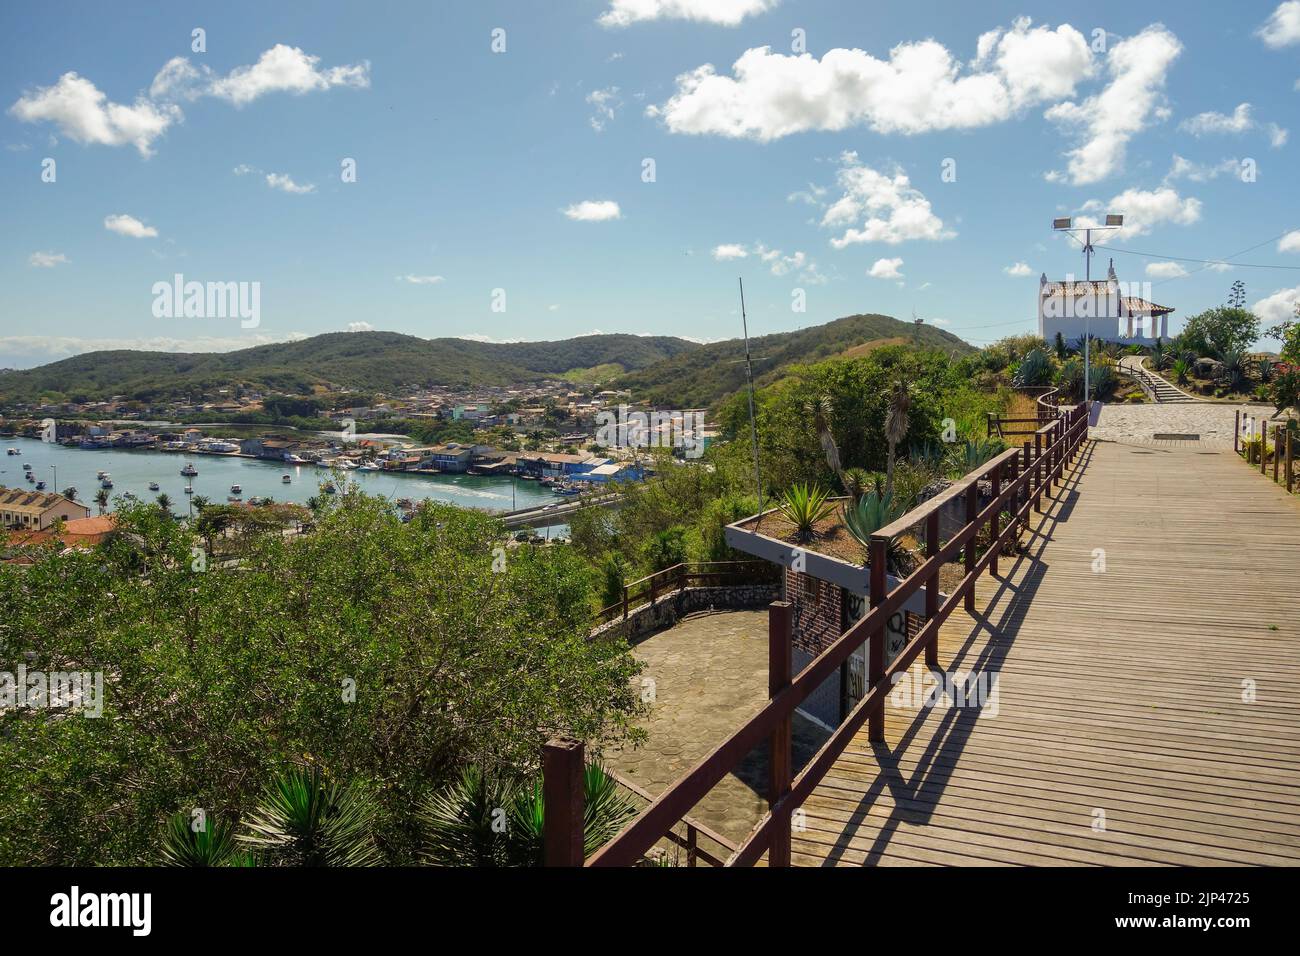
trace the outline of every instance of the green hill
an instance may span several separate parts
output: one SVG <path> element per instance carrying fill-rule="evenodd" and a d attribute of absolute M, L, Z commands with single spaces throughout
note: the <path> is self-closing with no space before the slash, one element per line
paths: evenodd
<path fill-rule="evenodd" d="M 620 334 L 592 335 L 550 342 L 488 343 L 455 338 L 425 339 L 392 332 L 327 333 L 295 342 L 265 345 L 226 353 L 169 353 L 126 350 L 91 352 L 32 369 L 0 373 L 0 401 L 29 401 L 55 392 L 75 400 L 95 400 L 119 394 L 146 401 L 205 392 L 238 383 L 284 392 L 310 393 L 314 386 L 327 384 L 360 391 L 393 391 L 412 386 L 449 385 L 502 385 L 561 376 L 570 370 L 617 365 L 616 371 L 635 370 L 700 347 L 683 339 Z"/>
<path fill-rule="evenodd" d="M 872 343 L 889 344 L 908 342 L 965 355 L 974 348 L 955 335 L 932 325 L 919 325 L 876 314 L 847 316 L 826 324 L 789 332 L 752 338 L 750 345 L 756 383 L 761 385 L 778 378 L 786 366 L 819 361 L 841 355 L 853 357 L 868 351 Z M 708 407 L 745 385 L 744 342 L 738 339 L 714 343 L 681 353 L 620 377 L 614 385 L 631 390 L 633 400 L 680 407 Z"/>

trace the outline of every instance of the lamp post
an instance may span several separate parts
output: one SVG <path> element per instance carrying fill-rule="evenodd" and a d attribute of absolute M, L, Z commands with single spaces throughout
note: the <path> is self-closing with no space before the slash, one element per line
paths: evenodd
<path fill-rule="evenodd" d="M 1124 215 L 1107 214 L 1104 226 L 1081 227 L 1077 230 L 1073 227 L 1071 217 L 1053 219 L 1053 230 L 1066 232 L 1072 235 L 1080 231 L 1084 232 L 1083 249 L 1085 257 L 1085 279 L 1091 287 L 1090 269 L 1091 261 L 1094 250 L 1091 236 L 1094 231 L 1100 232 L 1123 227 Z M 1084 400 L 1091 409 L 1090 387 L 1090 312 L 1085 312 L 1084 356 L 1085 364 Z"/>

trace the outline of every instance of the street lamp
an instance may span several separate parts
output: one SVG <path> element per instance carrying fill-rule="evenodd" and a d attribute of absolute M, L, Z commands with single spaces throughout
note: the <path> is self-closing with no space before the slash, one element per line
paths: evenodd
<path fill-rule="evenodd" d="M 1104 226 L 1087 226 L 1077 229 L 1073 227 L 1071 217 L 1053 219 L 1053 230 L 1074 234 L 1080 231 L 1084 232 L 1083 250 L 1085 257 L 1085 280 L 1091 284 L 1090 271 L 1091 260 L 1094 250 L 1091 237 L 1094 230 L 1100 232 L 1121 228 L 1124 223 L 1124 215 L 1107 214 Z M 1090 388 L 1090 309 L 1085 315 L 1085 346 L 1084 351 L 1085 369 L 1084 400 L 1091 409 Z"/>

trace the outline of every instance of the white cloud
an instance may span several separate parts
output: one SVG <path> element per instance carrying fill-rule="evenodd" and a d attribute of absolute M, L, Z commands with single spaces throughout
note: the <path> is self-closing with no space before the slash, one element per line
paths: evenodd
<path fill-rule="evenodd" d="M 867 273 L 870 277 L 884 279 L 901 279 L 903 275 L 900 270 L 904 260 L 900 257 L 893 258 L 882 258 L 875 261 Z"/>
<path fill-rule="evenodd" d="M 1112 46 L 1107 58 L 1107 68 L 1111 81 L 1102 92 L 1079 103 L 1063 102 L 1049 108 L 1044 115 L 1059 125 L 1063 131 L 1081 133 L 1083 142 L 1068 153 L 1068 178 L 1075 186 L 1097 182 L 1123 170 L 1128 140 L 1147 127 L 1149 121 L 1165 119 L 1168 112 L 1162 92 L 1169 69 L 1183 48 L 1176 36 L 1160 25 L 1151 25 L 1135 36 L 1119 41 Z"/>
<path fill-rule="evenodd" d="M 1147 263 L 1145 270 L 1146 275 L 1155 278 L 1175 278 L 1184 276 L 1188 274 L 1184 267 L 1177 262 L 1169 261 Z"/>
<path fill-rule="evenodd" d="M 614 119 L 623 102 L 619 95 L 619 87 L 612 86 L 605 89 L 597 89 L 587 95 L 586 102 L 594 107 L 594 115 L 590 118 L 589 123 L 595 131 L 602 132 L 606 124 Z"/>
<path fill-rule="evenodd" d="M 617 202 L 606 200 L 586 200 L 566 207 L 562 212 L 568 218 L 575 221 L 592 222 L 613 220 L 621 218 L 621 211 Z"/>
<path fill-rule="evenodd" d="M 1171 168 L 1164 178 L 1164 182 L 1171 183 L 1181 178 L 1199 182 L 1211 180 L 1221 175 L 1236 175 L 1242 170 L 1238 160 L 1234 158 L 1225 159 L 1217 164 L 1197 164 L 1174 153 Z"/>
<path fill-rule="evenodd" d="M 264 178 L 269 187 L 293 194 L 305 194 L 314 192 L 316 188 L 313 184 L 302 185 L 298 184 L 287 174 L 269 173 Z"/>
<path fill-rule="evenodd" d="M 1288 0 L 1277 7 L 1266 22 L 1255 32 L 1267 46 L 1277 49 L 1300 42 L 1300 0 Z"/>
<path fill-rule="evenodd" d="M 63 253 L 46 252 L 38 251 L 32 253 L 29 257 L 28 261 L 30 266 L 40 268 L 52 268 L 61 264 L 67 264 L 69 261 Z"/>
<path fill-rule="evenodd" d="M 1279 242 L 1277 251 L 1281 253 L 1294 252 L 1300 252 L 1300 230 L 1294 230 L 1283 236 Z"/>
<path fill-rule="evenodd" d="M 775 7 L 780 0 L 611 0 L 610 8 L 598 18 L 597 22 L 606 27 L 624 27 L 634 23 L 662 19 L 679 19 L 731 26 L 739 24 L 745 17 L 762 13 Z"/>
<path fill-rule="evenodd" d="M 374 327 L 371 323 L 364 321 L 357 321 L 348 323 L 347 332 L 365 332 L 374 331 Z"/>
<path fill-rule="evenodd" d="M 1151 191 L 1128 189 L 1104 203 L 1092 199 L 1081 208 L 1084 213 L 1113 213 L 1125 216 L 1125 225 L 1114 235 L 1121 239 L 1144 235 L 1161 224 L 1190 225 L 1200 220 L 1202 202 L 1194 197 L 1182 197 L 1173 187 L 1163 186 Z M 1099 220 L 1094 216 L 1085 215 L 1076 219 L 1076 226 L 1100 225 Z"/>
<path fill-rule="evenodd" d="M 1024 262 L 1018 261 L 1010 266 L 1004 267 L 1003 270 L 1008 276 L 1017 277 L 1024 277 L 1032 275 L 1033 271 L 1029 265 Z"/>
<path fill-rule="evenodd" d="M 110 231 L 125 236 L 135 238 L 151 238 L 159 236 L 156 228 L 146 225 L 134 217 L 127 214 L 114 214 L 104 217 L 104 227 Z"/>
<path fill-rule="evenodd" d="M 1236 107 L 1231 115 L 1210 111 L 1198 114 L 1182 122 L 1179 129 L 1198 137 L 1214 134 L 1238 134 L 1257 129 L 1263 130 L 1268 136 L 1272 147 L 1279 148 L 1287 142 L 1289 132 L 1274 122 L 1260 124 L 1253 117 L 1251 103 L 1243 102 Z"/>
<path fill-rule="evenodd" d="M 396 277 L 398 281 L 403 281 L 410 284 L 425 285 L 439 284 L 445 281 L 444 277 L 440 275 L 418 275 L 406 274 L 408 275 Z"/>
<path fill-rule="evenodd" d="M 49 122 L 54 124 L 62 135 L 78 143 L 115 146 L 132 145 L 145 157 L 152 155 L 154 142 L 168 127 L 182 118 L 178 108 L 168 105 L 157 105 L 140 96 L 131 106 L 113 102 L 90 81 L 72 71 L 62 75 L 55 84 L 25 94 L 9 108 L 9 114 L 24 122 Z"/>
<path fill-rule="evenodd" d="M 848 152 L 841 156 L 837 180 L 844 193 L 826 208 L 821 223 L 825 227 L 847 227 L 841 237 L 831 239 L 832 246 L 841 249 L 851 244 L 873 242 L 896 244 L 910 240 L 940 240 L 955 236 L 932 211 L 930 202 L 920 191 L 911 186 L 908 176 L 899 167 L 887 175 L 859 162 L 856 153 Z"/>
<path fill-rule="evenodd" d="M 727 261 L 746 258 L 748 255 L 748 251 L 743 244 L 720 244 L 712 249 L 712 254 L 716 261 Z"/>
<path fill-rule="evenodd" d="M 1267 297 L 1258 301 L 1251 307 L 1251 311 L 1259 317 L 1264 327 L 1280 324 L 1295 319 L 1297 305 L 1300 301 L 1300 286 L 1293 288 L 1279 290 Z"/>
<path fill-rule="evenodd" d="M 1033 26 L 1023 17 L 1008 30 L 993 30 L 980 37 L 980 57 L 967 68 L 943 45 L 932 39 L 897 44 L 883 61 L 859 49 L 831 49 L 819 60 L 810 54 L 784 55 L 765 47 L 749 49 L 732 65 L 733 76 L 719 75 L 710 63 L 677 77 L 677 92 L 663 105 L 650 107 L 647 114 L 661 118 L 671 131 L 768 140 L 811 130 L 837 131 L 862 124 L 877 132 L 912 134 L 940 130 L 976 128 L 1007 120 L 1026 107 L 1074 94 L 1075 85 L 1094 71 L 1093 55 L 1082 33 L 1067 24 L 1055 30 Z"/>
<path fill-rule="evenodd" d="M 316 67 L 321 58 L 307 54 L 300 48 L 277 44 L 261 54 L 256 64 L 235 68 L 227 76 L 212 79 L 202 92 L 228 101 L 237 106 L 242 106 L 269 92 L 286 92 L 298 95 L 339 86 L 359 88 L 369 88 L 369 61 L 321 70 Z"/>

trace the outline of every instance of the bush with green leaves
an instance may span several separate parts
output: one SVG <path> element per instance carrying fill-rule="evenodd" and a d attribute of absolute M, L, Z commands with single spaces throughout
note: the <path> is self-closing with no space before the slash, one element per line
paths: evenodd
<path fill-rule="evenodd" d="M 982 439 L 971 439 L 956 445 L 949 452 L 947 467 L 949 476 L 955 478 L 964 476 L 1003 452 L 1009 447 L 1002 439 L 989 437 Z"/>
<path fill-rule="evenodd" d="M 177 808 L 204 807 L 210 819 L 233 819 L 262 798 L 262 781 L 307 761 L 331 780 L 349 780 L 374 795 L 374 835 L 392 863 L 411 863 L 419 850 L 411 809 L 424 794 L 475 762 L 526 773 L 537 765 L 543 742 L 558 732 L 612 746 L 643 737 L 635 723 L 646 710 L 632 684 L 640 667 L 621 640 L 589 640 L 597 575 L 571 547 L 511 548 L 504 563 L 496 558 L 506 532 L 491 515 L 430 503 L 404 525 L 385 502 L 347 487 L 323 505 L 310 534 L 255 533 L 242 545 L 239 566 L 194 570 L 191 550 L 204 544 L 191 530 L 144 503 L 118 508 L 119 532 L 95 551 L 33 549 L 31 566 L 0 565 L 0 671 L 77 669 L 104 673 L 102 719 L 27 710 L 0 713 L 0 865 L 117 865 L 155 862 L 159 830 Z"/>
<path fill-rule="evenodd" d="M 1016 368 L 1012 378 L 1013 385 L 1018 388 L 1023 388 L 1039 386 L 1049 382 L 1053 371 L 1052 364 L 1047 353 L 1043 349 L 1035 348 L 1026 354 Z"/>

